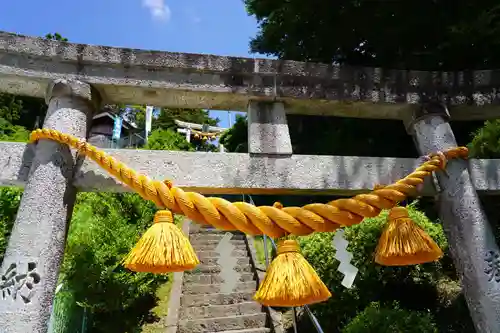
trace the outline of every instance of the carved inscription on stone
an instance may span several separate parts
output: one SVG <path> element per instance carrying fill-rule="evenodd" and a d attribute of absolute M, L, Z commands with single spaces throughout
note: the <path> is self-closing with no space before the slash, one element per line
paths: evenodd
<path fill-rule="evenodd" d="M 485 259 L 486 263 L 487 261 L 488 266 L 485 270 L 485 272 L 489 277 L 489 281 L 495 280 L 493 281 L 497 282 L 500 282 L 500 255 L 498 252 L 494 251 L 490 251 L 486 254 Z"/>
<path fill-rule="evenodd" d="M 29 262 L 24 270 L 20 270 L 17 264 L 13 263 L 10 265 L 0 278 L 0 300 L 6 300 L 11 299 L 15 301 L 18 299 L 22 300 L 25 304 L 30 303 L 35 293 L 35 287 L 40 281 L 40 276 L 36 271 L 36 263 L 32 262 Z"/>

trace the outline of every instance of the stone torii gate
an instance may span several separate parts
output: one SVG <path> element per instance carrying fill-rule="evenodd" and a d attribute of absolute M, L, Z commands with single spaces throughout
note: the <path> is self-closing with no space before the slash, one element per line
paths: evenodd
<path fill-rule="evenodd" d="M 453 72 L 398 71 L 375 68 L 354 68 L 302 62 L 146 51 L 67 43 L 0 32 L 0 91 L 16 94 L 44 97 L 49 109 L 43 125 L 85 140 L 92 126 L 92 115 L 101 104 L 143 104 L 173 107 L 247 111 L 249 126 L 249 154 L 216 154 L 119 150 L 110 151 L 111 155 L 155 179 L 174 179 L 178 187 L 206 194 L 279 193 L 315 192 L 344 195 L 372 189 L 375 184 L 386 183 L 389 169 L 392 182 L 409 173 L 418 163 L 416 159 L 328 156 L 293 155 L 286 115 L 296 113 L 399 120 L 406 125 L 422 155 L 457 146 L 448 120 L 496 119 L 500 114 L 497 71 Z M 65 146 L 42 139 L 36 146 L 19 143 L 0 142 L 0 185 L 24 185 L 24 192 L 1 270 L 3 279 L 0 292 L 0 331 L 7 333 L 46 332 L 64 248 L 67 224 L 71 216 L 77 190 L 127 191 L 127 189 L 93 164 L 79 158 Z M 446 176 L 438 172 L 436 181 L 427 183 L 423 195 L 434 195 L 438 187 L 440 213 L 455 264 L 462 281 L 471 316 L 478 332 L 500 332 L 500 282 L 492 275 L 490 265 L 499 252 L 493 233 L 479 202 L 478 194 L 499 194 L 500 164 L 498 160 L 454 160 L 449 162 Z"/>
<path fill-rule="evenodd" d="M 206 135 L 206 139 L 213 139 L 217 137 L 227 130 L 227 128 L 212 126 L 205 124 L 201 124 L 186 122 L 178 120 L 174 120 L 175 123 L 179 128 L 176 130 L 180 133 L 185 134 L 186 140 L 187 142 L 191 142 L 191 136 L 194 134 L 199 135 L 201 139 L 205 139 L 202 137 Z M 224 152 L 224 148 L 222 144 L 219 144 L 220 150 L 222 152 Z"/>

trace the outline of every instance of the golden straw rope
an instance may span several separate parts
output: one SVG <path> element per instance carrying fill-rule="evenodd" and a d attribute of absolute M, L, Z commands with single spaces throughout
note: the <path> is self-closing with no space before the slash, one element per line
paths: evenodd
<path fill-rule="evenodd" d="M 265 234 L 276 239 L 287 234 L 306 235 L 315 232 L 333 231 L 342 226 L 350 226 L 361 222 L 364 218 L 377 216 L 382 209 L 390 209 L 416 191 L 416 187 L 423 183 L 423 179 L 435 171 L 445 169 L 447 159 L 460 158 L 467 158 L 468 152 L 467 147 L 456 147 L 445 152 L 428 155 L 429 159 L 417 168 L 414 172 L 392 184 L 377 188 L 366 194 L 360 194 L 348 199 L 338 199 L 325 204 L 321 203 L 308 204 L 302 207 L 283 207 L 277 203 L 273 206 L 256 206 L 243 202 L 230 202 L 221 198 L 204 196 L 194 192 L 186 192 L 166 181 L 153 180 L 146 176 L 138 173 L 104 152 L 88 143 L 72 136 L 49 129 L 39 129 L 31 132 L 30 141 L 35 142 L 41 139 L 49 139 L 69 146 L 91 159 L 113 176 L 134 190 L 145 199 L 153 201 L 159 207 L 168 209 L 177 214 L 181 214 L 198 223 L 211 225 L 219 229 L 228 230 L 239 230 L 248 234 L 258 235 Z"/>

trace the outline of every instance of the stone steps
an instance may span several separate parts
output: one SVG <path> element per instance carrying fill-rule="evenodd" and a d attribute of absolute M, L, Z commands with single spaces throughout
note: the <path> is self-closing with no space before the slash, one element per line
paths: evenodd
<path fill-rule="evenodd" d="M 206 294 L 217 293 L 221 292 L 223 285 L 221 284 L 197 284 L 192 283 L 188 284 L 184 284 L 183 289 L 183 293 L 187 295 L 188 294 Z M 257 285 L 256 281 L 248 281 L 250 282 L 237 283 L 231 292 L 238 292 L 255 289 Z"/>
<path fill-rule="evenodd" d="M 200 240 L 209 241 L 219 241 L 225 236 L 226 232 L 222 233 L 200 233 L 190 234 L 189 238 L 191 242 L 195 242 Z M 232 240 L 245 240 L 245 235 L 243 234 L 232 234 L 231 239 Z"/>
<path fill-rule="evenodd" d="M 189 275 L 196 274 L 220 274 L 222 267 L 219 265 L 206 265 L 200 264 L 192 270 L 191 271 L 187 271 L 183 274 Z M 245 273 L 249 273 L 253 271 L 253 267 L 249 264 L 245 264 L 247 265 L 243 265 L 235 266 L 234 269 L 236 272 Z"/>
<path fill-rule="evenodd" d="M 223 277 L 220 274 L 217 273 L 213 274 L 196 274 L 184 275 L 184 279 L 183 283 L 186 285 L 191 283 L 200 284 L 219 284 L 225 282 Z M 245 282 L 254 281 L 255 277 L 254 273 L 241 273 L 239 280 L 239 282 Z"/>
<path fill-rule="evenodd" d="M 229 232 L 237 234 L 241 234 L 243 233 L 237 230 L 225 230 L 217 229 L 210 225 L 196 224 L 191 224 L 190 227 L 190 234 L 203 233 L 219 233 L 223 234 L 227 232 Z"/>
<path fill-rule="evenodd" d="M 215 251 L 196 251 L 196 248 L 195 251 L 197 255 L 200 260 L 203 258 L 208 258 L 219 257 L 220 255 L 221 254 Z M 246 257 L 248 256 L 248 252 L 246 248 L 243 250 L 233 250 L 230 254 L 234 257 Z"/>
<path fill-rule="evenodd" d="M 196 252 L 212 251 L 216 251 L 215 250 L 218 244 L 218 241 L 197 241 L 191 243 Z M 238 250 L 247 251 L 247 247 L 245 241 L 241 240 L 237 240 L 235 241 L 231 241 L 232 244 L 234 248 L 233 251 Z"/>
<path fill-rule="evenodd" d="M 187 320 L 181 320 L 179 323 L 178 333 L 195 333 L 218 332 L 222 332 L 230 330 L 236 330 L 265 327 L 267 318 L 265 313 L 257 313 L 251 314 L 230 316 Z"/>
<path fill-rule="evenodd" d="M 224 254 L 230 253 L 234 263 L 234 272 L 225 272 L 220 264 L 221 253 L 215 250 L 228 231 L 210 229 L 200 225 L 191 225 L 189 239 L 201 263 L 194 269 L 183 273 L 182 292 L 179 311 L 178 333 L 206 333 L 210 332 L 229 333 L 270 333 L 270 329 L 265 327 L 268 319 L 262 305 L 252 300 L 257 288 L 256 277 L 247 248 L 246 237 L 242 232 L 231 232 L 230 246 L 225 246 Z M 236 279 L 231 292 L 226 291 L 225 279 Z"/>
<path fill-rule="evenodd" d="M 225 293 L 199 294 L 183 294 L 181 297 L 181 307 L 202 306 L 219 305 L 223 305 L 234 304 L 244 302 L 253 301 L 253 297 L 255 293 L 255 289 L 244 291 L 239 292 Z"/>
<path fill-rule="evenodd" d="M 194 249 L 195 249 L 195 252 L 199 252 L 214 251 L 217 246 L 217 243 L 206 243 L 204 244 L 192 244 Z M 233 244 L 234 248 L 233 251 L 236 250 L 243 251 L 247 251 L 247 247 L 245 243 L 241 240 L 242 243 Z"/>
<path fill-rule="evenodd" d="M 200 264 L 207 265 L 218 265 L 220 258 L 218 257 L 206 257 L 202 258 L 199 258 L 200 262 Z M 236 265 L 240 266 L 241 265 L 250 265 L 250 259 L 248 256 L 242 257 L 234 257 L 233 255 L 233 258 L 235 258 L 237 262 Z"/>
<path fill-rule="evenodd" d="M 267 333 L 271 332 L 271 329 L 269 328 L 252 328 L 250 329 L 234 330 L 219 332 L 214 332 L 217 333 Z"/>
<path fill-rule="evenodd" d="M 190 307 L 182 309 L 180 316 L 181 320 L 184 319 L 198 319 L 214 317 L 219 317 L 239 315 L 260 313 L 262 309 L 262 305 L 254 301 L 249 302 L 244 302 L 235 304 L 223 305 L 215 305 L 196 307 Z"/>

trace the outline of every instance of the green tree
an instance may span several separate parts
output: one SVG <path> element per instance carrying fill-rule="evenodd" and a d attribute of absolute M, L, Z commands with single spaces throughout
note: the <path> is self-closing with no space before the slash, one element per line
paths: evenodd
<path fill-rule="evenodd" d="M 142 325 L 158 320 L 151 310 L 157 301 L 155 293 L 159 286 L 168 280 L 170 276 L 129 272 L 120 263 L 151 223 L 156 209 L 153 203 L 145 201 L 136 194 L 84 193 L 80 193 L 70 228 L 64 263 L 62 279 L 78 304 L 87 308 L 91 315 L 91 331 L 108 333 L 137 332 Z M 193 146 L 188 143 L 183 136 L 172 130 L 157 128 L 151 133 L 146 149 L 159 150 L 194 150 Z"/>
<path fill-rule="evenodd" d="M 17 188 L 10 188 L 6 187 L 4 188 L 0 188 L 0 264 L 2 263 L 7 244 L 16 215 L 22 194 L 22 190 Z"/>
<path fill-rule="evenodd" d="M 191 109 L 169 108 L 163 108 L 160 113 L 159 117 L 153 122 L 152 128 L 155 129 L 161 128 L 162 129 L 176 129 L 177 126 L 174 121 L 175 119 L 183 121 L 200 124 L 207 124 L 213 126 L 217 126 L 219 119 L 214 119 L 209 117 L 209 111 L 200 109 Z"/>
<path fill-rule="evenodd" d="M 158 141 L 160 132 L 168 135 L 167 141 L 174 137 L 166 131 L 176 131 L 178 127 L 175 123 L 176 120 L 200 124 L 206 124 L 216 126 L 219 120 L 217 119 L 210 118 L 208 110 L 196 109 L 178 109 L 162 108 L 159 113 L 158 117 L 152 120 L 152 130 L 151 135 L 155 134 L 154 141 Z M 108 106 L 111 112 L 124 115 L 128 119 L 134 122 L 141 129 L 145 129 L 145 121 L 146 105 L 114 105 L 112 106 Z M 192 138 L 190 146 L 195 150 L 204 151 L 216 151 L 219 149 L 210 142 L 199 139 Z M 178 135 L 175 140 L 177 142 Z"/>
<path fill-rule="evenodd" d="M 26 142 L 29 138 L 30 132 L 26 130 L 26 128 L 22 126 L 17 125 L 13 125 L 9 122 L 2 118 L 0 118 L 0 141 Z"/>
<path fill-rule="evenodd" d="M 63 37 L 58 33 L 57 32 L 53 34 L 49 33 L 45 35 L 45 38 L 51 40 L 61 41 L 64 42 L 68 42 L 68 39 Z"/>
<path fill-rule="evenodd" d="M 42 123 L 46 113 L 47 107 L 44 99 L 27 96 L 17 96 L 5 93 L 0 93 L 0 141 L 26 141 L 28 137 L 27 133 Z M 45 38 L 63 41 L 68 41 L 59 34 L 47 34 Z"/>
<path fill-rule="evenodd" d="M 236 115 L 235 122 L 233 126 L 221 135 L 220 139 L 220 143 L 224 145 L 225 149 L 231 152 L 243 153 L 248 152 L 248 126 L 246 117 L 240 115 Z"/>
<path fill-rule="evenodd" d="M 17 96 L 0 92 L 0 140 L 5 141 L 25 141 L 28 137 L 27 133 L 35 128 L 44 118 L 47 108 L 43 99 L 23 96 Z"/>
<path fill-rule="evenodd" d="M 421 70 L 455 70 L 475 68 L 499 68 L 500 62 L 497 55 L 500 49 L 499 28 L 500 6 L 497 1 L 489 0 L 478 2 L 469 0 L 460 2 L 438 1 L 395 2 L 362 0 L 342 0 L 338 1 L 316 0 L 312 3 L 299 0 L 245 0 L 248 12 L 256 17 L 259 25 L 259 32 L 251 42 L 251 51 L 277 56 L 284 59 L 330 63 L 337 62 L 354 65 Z"/>
<path fill-rule="evenodd" d="M 470 156 L 477 158 L 500 158 L 500 120 L 489 120 L 484 123 L 484 126 L 479 129 L 475 132 L 471 142 L 468 146 L 470 151 Z"/>
<path fill-rule="evenodd" d="M 388 69 L 454 70 L 490 67 L 494 68 L 500 64 L 497 54 L 500 49 L 500 40 L 494 32 L 500 27 L 498 18 L 500 5 L 492 0 L 474 2 L 420 1 L 411 3 L 363 0 L 344 0 L 338 1 L 316 0 L 312 3 L 299 0 L 245 0 L 247 11 L 257 19 L 260 29 L 250 44 L 251 51 L 276 56 L 281 59 L 313 62 L 338 63 L 346 65 L 380 67 Z M 418 155 L 411 137 L 407 134 L 401 121 L 290 115 L 288 119 L 294 152 L 298 154 L 313 154 L 375 156 L 413 157 Z M 469 134 L 481 125 L 469 122 L 464 125 L 453 125 L 457 140 L 463 144 L 468 143 Z"/>
<path fill-rule="evenodd" d="M 6 121 L 12 124 L 18 121 L 21 115 L 22 111 L 23 104 L 21 100 L 15 96 L 10 94 L 0 94 L 0 117 Z"/>
<path fill-rule="evenodd" d="M 153 150 L 174 150 L 195 151 L 194 147 L 189 143 L 186 140 L 184 136 L 170 129 L 166 129 L 168 130 L 158 128 L 158 129 L 153 130 L 148 139 L 148 144 L 143 148 Z"/>
<path fill-rule="evenodd" d="M 143 323 L 155 320 L 149 311 L 156 303 L 155 290 L 168 279 L 168 275 L 160 275 L 131 272 L 122 266 L 122 261 L 141 235 L 151 224 L 155 209 L 154 204 L 145 201 L 136 194 L 81 193 L 80 192 L 71 223 L 66 248 L 61 278 L 64 287 L 81 307 L 85 307 L 91 318 L 89 326 L 91 332 L 135 332 Z"/>
<path fill-rule="evenodd" d="M 152 130 L 167 130 L 176 131 L 178 127 L 175 123 L 175 119 L 186 122 L 201 124 L 207 124 L 213 126 L 217 126 L 219 119 L 214 119 L 209 117 L 209 111 L 200 109 L 177 109 L 163 108 L 160 112 L 159 116 L 152 123 Z M 217 151 L 217 147 L 210 142 L 199 139 L 192 138 L 191 145 L 195 150 L 202 151 Z"/>
<path fill-rule="evenodd" d="M 157 301 L 155 293 L 159 286 L 167 280 L 170 276 L 129 272 L 120 263 L 151 223 L 156 209 L 152 202 L 145 201 L 136 194 L 80 193 L 74 213 L 69 234 L 63 269 L 63 281 L 67 281 L 68 287 L 76 301 L 91 312 L 91 332 L 104 332 L 108 333 L 135 332 L 144 324 L 158 320 L 151 310 Z M 191 151 L 195 148 L 187 142 L 183 136 L 171 129 L 156 128 L 150 135 L 146 149 L 157 150 L 178 150 Z"/>

